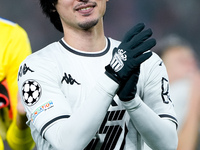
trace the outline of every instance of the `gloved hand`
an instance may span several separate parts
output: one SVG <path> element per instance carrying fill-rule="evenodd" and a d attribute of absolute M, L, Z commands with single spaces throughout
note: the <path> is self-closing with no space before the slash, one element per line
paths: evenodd
<path fill-rule="evenodd" d="M 140 66 L 136 67 L 138 68 L 135 68 L 130 78 L 126 81 L 121 83 L 121 84 L 118 91 L 117 90 L 117 94 L 120 100 L 123 101 L 128 101 L 133 99 L 134 98 L 137 91 L 137 84 L 140 72 Z"/>
<path fill-rule="evenodd" d="M 140 72 L 140 63 L 137 67 L 136 66 L 132 72 L 132 74 L 128 80 L 126 81 L 121 82 L 120 87 L 117 93 L 118 96 L 120 100 L 124 101 L 128 101 L 133 99 L 134 98 L 137 91 L 137 84 Z M 149 43 L 147 44 L 148 43 L 144 44 L 143 42 L 143 46 L 139 47 L 141 48 L 144 49 L 149 49 L 153 47 L 156 43 L 154 39 L 151 39 Z M 146 57 L 147 59 L 149 58 L 147 57 Z M 146 60 L 145 58 L 144 62 Z"/>
<path fill-rule="evenodd" d="M 152 54 L 152 52 L 146 52 L 153 47 L 156 43 L 155 39 L 148 39 L 151 37 L 152 33 L 151 29 L 143 30 L 146 26 L 142 23 L 140 23 L 135 26 L 128 32 L 126 34 L 124 38 L 118 48 L 114 48 L 113 52 L 113 56 L 111 60 L 110 64 L 105 67 L 106 71 L 105 74 L 112 79 L 118 83 L 118 84 L 125 83 L 133 73 L 138 74 L 138 71 L 134 72 L 134 70 L 138 68 L 142 62 L 143 62 L 149 58 Z"/>

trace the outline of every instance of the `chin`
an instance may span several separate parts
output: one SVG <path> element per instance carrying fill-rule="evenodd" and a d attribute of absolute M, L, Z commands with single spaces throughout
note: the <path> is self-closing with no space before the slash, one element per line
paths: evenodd
<path fill-rule="evenodd" d="M 97 25 L 98 21 L 99 20 L 91 20 L 93 21 L 89 21 L 81 23 L 78 24 L 79 27 L 85 30 L 91 29 L 93 27 Z"/>

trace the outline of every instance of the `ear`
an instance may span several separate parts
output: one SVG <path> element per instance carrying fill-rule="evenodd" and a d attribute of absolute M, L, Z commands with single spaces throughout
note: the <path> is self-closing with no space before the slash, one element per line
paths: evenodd
<path fill-rule="evenodd" d="M 56 12 L 56 8 L 54 3 L 52 3 L 52 7 L 51 12 Z"/>

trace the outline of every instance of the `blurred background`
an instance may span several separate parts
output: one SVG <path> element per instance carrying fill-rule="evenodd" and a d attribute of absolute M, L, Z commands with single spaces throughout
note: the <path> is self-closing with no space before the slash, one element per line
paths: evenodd
<path fill-rule="evenodd" d="M 187 40 L 192 44 L 198 55 L 200 55 L 199 49 L 200 45 L 199 38 L 200 40 L 200 10 L 199 8 L 200 4 L 200 0 L 169 0 L 165 1 L 159 0 L 110 0 L 108 3 L 106 16 L 105 17 L 105 29 L 106 35 L 115 39 L 121 40 L 126 31 L 134 25 L 140 22 L 144 22 L 148 27 L 152 28 L 154 33 L 154 37 L 158 40 L 167 34 L 171 33 L 175 33 L 181 36 Z M 42 13 L 39 4 L 39 0 L 0 0 L 0 16 L 16 22 L 24 28 L 27 32 L 30 39 L 31 44 L 33 52 L 34 52 L 52 42 L 59 40 L 63 35 L 57 31 L 46 17 Z"/>
<path fill-rule="evenodd" d="M 122 39 L 124 35 L 131 27 L 140 22 L 144 22 L 148 27 L 152 28 L 153 32 L 154 32 L 153 37 L 157 39 L 159 45 L 159 40 L 169 34 L 176 34 L 187 40 L 191 44 L 194 49 L 196 53 L 196 57 L 200 60 L 200 49 L 199 51 L 200 43 L 200 8 L 200 0 L 164 0 L 166 1 L 158 0 L 109 0 L 107 7 L 107 12 L 105 16 L 105 32 L 106 36 L 111 37 L 118 40 Z M 16 22 L 25 29 L 28 34 L 31 44 L 33 53 L 34 52 L 55 41 L 57 41 L 63 36 L 60 32 L 56 30 L 47 18 L 43 15 L 39 5 L 39 0 L 0 0 L 0 17 L 8 19 L 12 21 Z M 7 145 L 5 150 L 8 150 Z"/>

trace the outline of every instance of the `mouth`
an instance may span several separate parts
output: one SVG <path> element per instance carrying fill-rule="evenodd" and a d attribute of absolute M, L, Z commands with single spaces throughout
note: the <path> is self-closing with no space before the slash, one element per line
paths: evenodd
<path fill-rule="evenodd" d="M 91 13 L 94 8 L 96 7 L 96 3 L 90 3 L 84 4 L 86 3 L 82 3 L 80 4 L 75 7 L 75 11 L 77 11 L 81 13 L 86 15 L 87 14 Z"/>
<path fill-rule="evenodd" d="M 87 7 L 81 8 L 76 11 L 86 11 L 95 7 L 89 6 Z"/>

